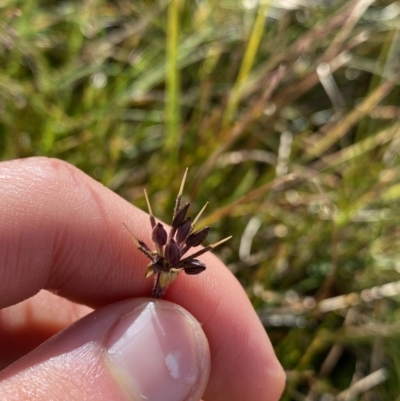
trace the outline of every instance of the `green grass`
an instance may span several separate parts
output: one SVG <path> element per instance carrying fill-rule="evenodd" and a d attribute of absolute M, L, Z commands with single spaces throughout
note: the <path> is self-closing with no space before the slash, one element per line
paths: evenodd
<path fill-rule="evenodd" d="M 283 9 L 265 2 L 225 0 L 183 1 L 146 1 L 20 2 L 9 0 L 0 3 L 0 152 L 2 160 L 38 155 L 56 157 L 69 161 L 136 205 L 145 209 L 142 189 L 145 185 L 153 200 L 154 214 L 168 220 L 184 168 L 189 166 L 188 189 L 196 210 L 210 200 L 210 212 L 202 221 L 213 226 L 211 241 L 231 235 L 235 237 L 218 251 L 245 288 L 268 331 L 290 379 L 283 400 L 395 400 L 400 392 L 400 352 L 397 345 L 400 332 L 400 213 L 400 90 L 399 4 L 392 1 L 347 1 L 325 2 L 310 8 Z"/>

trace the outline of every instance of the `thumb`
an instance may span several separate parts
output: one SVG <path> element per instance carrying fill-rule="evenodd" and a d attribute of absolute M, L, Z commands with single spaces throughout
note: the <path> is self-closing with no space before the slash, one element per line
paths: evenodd
<path fill-rule="evenodd" d="M 35 350 L 0 373 L 0 392 L 3 400 L 62 400 L 81 401 L 90 400 L 107 401 L 111 400 L 124 401 L 134 400 L 167 401 L 200 400 L 207 383 L 210 367 L 210 354 L 207 340 L 199 322 L 188 312 L 178 305 L 165 301 L 142 299 L 133 299 L 110 305 L 95 311 L 41 345 Z"/>

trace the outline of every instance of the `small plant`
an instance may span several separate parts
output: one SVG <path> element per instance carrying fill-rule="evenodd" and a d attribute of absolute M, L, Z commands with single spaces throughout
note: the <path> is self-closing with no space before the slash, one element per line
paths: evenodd
<path fill-rule="evenodd" d="M 146 189 L 144 192 L 148 208 L 152 230 L 151 238 L 156 248 L 153 250 L 143 241 L 137 238 L 129 228 L 124 224 L 131 234 L 138 249 L 148 257 L 151 261 L 147 266 L 145 274 L 146 278 L 155 274 L 155 281 L 151 296 L 155 298 L 161 298 L 169 284 L 175 280 L 180 271 L 184 270 L 186 274 L 193 275 L 198 274 L 206 269 L 206 265 L 196 258 L 230 239 L 231 236 L 213 244 L 209 245 L 198 251 L 183 258 L 191 248 L 201 245 L 208 235 L 210 228 L 207 226 L 200 230 L 194 231 L 196 224 L 208 203 L 206 203 L 192 223 L 191 217 L 185 217 L 191 203 L 188 202 L 181 208 L 181 200 L 188 169 L 186 169 L 181 184 L 179 192 L 176 199 L 171 226 L 169 235 L 160 222 L 157 223 L 152 211 Z"/>

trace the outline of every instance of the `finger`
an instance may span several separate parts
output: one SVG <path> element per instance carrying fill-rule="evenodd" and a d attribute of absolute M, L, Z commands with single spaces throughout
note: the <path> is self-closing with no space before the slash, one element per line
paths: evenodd
<path fill-rule="evenodd" d="M 17 360 L 57 333 L 92 311 L 91 309 L 83 305 L 79 305 L 57 296 L 47 291 L 41 290 L 37 295 L 15 305 L 0 310 L 0 344 L 7 344 L 7 346 L 0 347 L 0 370 Z"/>
<path fill-rule="evenodd" d="M 204 390 L 209 374 L 210 357 L 207 340 L 199 324 L 187 311 L 175 304 L 165 301 L 136 299 L 123 301 L 100 309 L 85 317 L 74 325 L 45 343 L 27 356 L 0 373 L 0 391 L 2 398 L 9 401 L 36 400 L 60 400 L 83 401 L 87 400 L 110 401 L 146 400 L 151 401 L 172 401 L 199 400 Z"/>
<path fill-rule="evenodd" d="M 99 306 L 122 299 L 149 294 L 152 283 L 143 277 L 147 260 L 133 245 L 130 237 L 121 224 L 126 223 L 138 237 L 149 243 L 150 229 L 148 215 L 135 208 L 69 164 L 57 160 L 38 158 L 3 163 L 0 169 L 0 204 L 4 205 L 0 215 L 0 241 L 1 251 L 0 291 L 3 307 L 17 302 L 32 295 L 42 288 L 47 288 L 69 299 L 92 306 Z M 245 293 L 233 276 L 215 256 L 206 253 L 200 259 L 207 264 L 207 271 L 198 276 L 179 275 L 177 281 L 167 291 L 166 298 L 178 303 L 188 310 L 202 323 L 210 344 L 213 361 L 211 375 L 205 398 L 214 401 L 260 399 L 272 401 L 278 399 L 283 387 L 284 375 L 266 335 Z"/>

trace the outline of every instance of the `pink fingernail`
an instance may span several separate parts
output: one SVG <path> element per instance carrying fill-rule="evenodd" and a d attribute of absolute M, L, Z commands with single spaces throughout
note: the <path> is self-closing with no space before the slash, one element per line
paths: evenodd
<path fill-rule="evenodd" d="M 180 401 L 199 400 L 207 383 L 210 366 L 210 357 L 208 343 L 199 323 L 186 310 L 175 304 L 164 301 L 153 301 L 145 303 L 128 314 L 124 316 L 114 328 L 107 342 L 108 353 L 111 371 L 114 376 L 133 400 L 162 401 Z"/>

